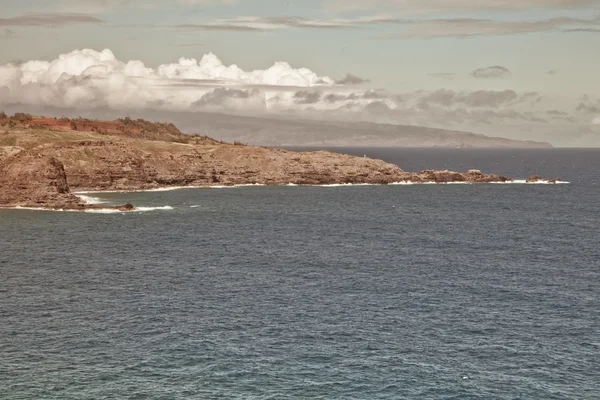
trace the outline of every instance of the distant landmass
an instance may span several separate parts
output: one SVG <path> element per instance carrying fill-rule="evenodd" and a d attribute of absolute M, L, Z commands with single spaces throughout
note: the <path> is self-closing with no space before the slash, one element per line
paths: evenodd
<path fill-rule="evenodd" d="M 87 110 L 79 110 L 44 107 L 40 108 L 21 105 L 12 107 L 14 112 L 22 111 L 19 107 L 34 115 L 50 115 L 76 118 L 80 116 L 95 120 L 113 120 L 126 115 L 134 119 L 159 120 L 174 123 L 183 133 L 206 135 L 219 140 L 230 142 L 237 141 L 253 145 L 288 147 L 296 146 L 317 147 L 431 147 L 454 148 L 552 148 L 552 144 L 545 142 L 516 140 L 473 133 L 417 126 L 350 121 L 301 119 L 290 116 L 258 115 L 240 115 L 206 112 L 177 112 L 153 110 L 114 110 L 102 108 Z"/>
<path fill-rule="evenodd" d="M 512 140 L 506 138 L 494 137 L 473 133 L 415 126 L 385 124 L 366 122 L 272 118 L 229 115 L 213 113 L 200 113 L 189 123 L 183 119 L 177 123 L 186 131 L 191 131 L 228 141 L 236 140 L 255 145 L 282 146 L 362 147 L 434 147 L 457 148 L 552 148 L 552 144 L 545 142 Z"/>

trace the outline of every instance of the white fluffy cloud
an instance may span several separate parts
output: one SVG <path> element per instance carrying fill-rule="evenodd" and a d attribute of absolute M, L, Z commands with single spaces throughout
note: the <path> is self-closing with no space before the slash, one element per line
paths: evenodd
<path fill-rule="evenodd" d="M 288 88 L 311 88 L 333 86 L 335 81 L 325 76 L 321 77 L 307 68 L 294 68 L 285 62 L 278 62 L 266 70 L 245 71 L 235 65 L 225 66 L 215 54 L 206 54 L 199 60 L 182 58 L 176 63 L 160 65 L 156 68 L 149 68 L 140 61 L 119 61 L 109 49 L 99 51 L 84 49 L 61 55 L 53 61 L 32 60 L 19 65 L 7 64 L 0 67 L 0 103 L 16 103 L 73 107 L 98 106 L 140 108 L 153 104 L 169 105 L 173 109 L 186 109 L 217 87 L 263 87 L 267 91 L 276 91 Z"/>
<path fill-rule="evenodd" d="M 0 109 L 32 106 L 41 109 L 65 109 L 78 110 L 106 108 L 122 112 L 126 110 L 199 111 L 238 112 L 256 115 L 263 113 L 291 113 L 321 118 L 357 118 L 384 122 L 478 130 L 481 125 L 516 123 L 538 124 L 572 123 L 574 117 L 563 111 L 550 109 L 539 92 L 519 93 L 511 90 L 495 91 L 455 91 L 444 89 L 398 94 L 354 84 L 368 80 L 351 75 L 337 81 L 304 68 L 295 68 L 284 62 L 278 62 L 264 70 L 245 71 L 235 65 L 225 65 L 214 54 L 206 54 L 200 60 L 184 58 L 175 63 L 161 65 L 155 68 L 148 67 L 141 61 L 120 62 L 110 50 L 97 51 L 86 49 L 63 54 L 51 61 L 32 60 L 18 65 L 9 64 L 0 66 Z M 598 115 L 596 105 L 590 98 L 584 98 L 578 108 L 588 124 Z"/>

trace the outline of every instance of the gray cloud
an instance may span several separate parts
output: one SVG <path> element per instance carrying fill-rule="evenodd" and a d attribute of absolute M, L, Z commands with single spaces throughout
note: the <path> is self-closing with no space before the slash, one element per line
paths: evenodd
<path fill-rule="evenodd" d="M 266 29 L 257 27 L 239 25 L 241 26 L 234 25 L 222 24 L 182 24 L 174 26 L 175 28 L 187 30 L 193 30 L 216 31 L 238 31 L 243 32 L 262 31 Z"/>
<path fill-rule="evenodd" d="M 521 104 L 534 104 L 540 101 L 541 97 L 539 93 L 534 92 L 519 94 L 512 90 L 496 91 L 489 91 L 483 90 L 468 92 L 457 92 L 445 89 L 440 89 L 433 92 L 420 94 L 418 97 L 418 108 L 427 108 L 432 105 L 439 105 L 449 107 L 459 105 L 478 108 L 483 107 L 489 107 L 493 108 L 503 106 L 511 106 Z"/>
<path fill-rule="evenodd" d="M 359 77 L 349 73 L 347 73 L 345 77 L 341 79 L 336 81 L 337 84 L 346 85 L 356 85 L 370 82 L 370 80 L 368 79 Z"/>
<path fill-rule="evenodd" d="M 483 68 L 479 68 L 475 70 L 471 74 L 471 76 L 480 79 L 491 79 L 506 78 L 511 76 L 510 70 L 505 67 L 496 65 L 497 66 L 491 66 Z"/>
<path fill-rule="evenodd" d="M 521 1 L 507 0 L 482 1 L 474 0 L 445 1 L 435 0 L 325 0 L 326 8 L 338 11 L 354 11 L 375 9 L 380 10 L 384 9 L 397 10 L 407 14 L 412 14 L 435 13 L 453 11 L 465 11 L 486 9 L 489 10 L 526 10 L 534 8 L 573 9 L 591 7 L 597 5 L 597 0 L 525 0 Z"/>
<path fill-rule="evenodd" d="M 533 112 L 520 112 L 516 110 L 471 110 L 471 116 L 476 122 L 483 123 L 514 121 L 518 121 L 540 123 L 548 123 L 548 121 L 535 115 Z"/>
<path fill-rule="evenodd" d="M 554 120 L 560 120 L 565 121 L 571 123 L 573 123 L 577 122 L 577 119 L 569 114 L 569 113 L 555 109 L 551 110 L 547 110 L 546 113 L 548 117 Z"/>
<path fill-rule="evenodd" d="M 257 96 L 261 93 L 256 89 L 250 90 L 244 90 L 229 88 L 217 88 L 212 91 L 205 94 L 198 100 L 192 103 L 192 107 L 200 107 L 216 105 L 224 105 L 228 101 L 233 99 L 246 100 Z"/>
<path fill-rule="evenodd" d="M 334 103 L 343 101 L 348 100 L 348 96 L 344 95 L 334 94 L 335 93 L 331 93 L 326 95 L 325 95 L 323 99 L 328 103 Z"/>
<path fill-rule="evenodd" d="M 364 92 L 355 92 L 347 94 L 335 93 L 328 93 L 323 96 L 323 100 L 331 104 L 335 103 L 352 101 L 365 100 L 380 100 L 389 98 L 391 96 L 389 94 L 381 91 L 375 90 L 369 90 Z"/>
<path fill-rule="evenodd" d="M 320 0 L 326 9 L 337 11 L 353 11 L 384 10 L 396 13 L 400 12 L 404 14 L 418 14 L 464 11 L 493 10 L 518 11 L 536 8 L 547 9 L 578 9 L 596 6 L 598 0 L 525 0 L 521 1 L 507 0 L 456 0 L 452 1 L 434 0 Z M 81 12 L 104 12 L 113 10 L 119 7 L 151 8 L 163 5 L 170 6 L 174 3 L 190 6 L 233 5 L 243 2 L 249 3 L 247 0 L 118 0 L 60 0 L 60 9 Z"/>
<path fill-rule="evenodd" d="M 433 73 L 426 75 L 435 78 L 437 78 L 447 80 L 452 80 L 456 77 L 456 73 Z"/>
<path fill-rule="evenodd" d="M 276 17 L 241 17 L 225 19 L 220 19 L 202 24 L 188 24 L 176 25 L 175 28 L 199 30 L 219 30 L 242 31 L 266 31 L 286 28 L 319 29 L 330 29 L 353 28 L 364 20 L 346 20 L 342 19 L 320 20 L 313 20 L 296 16 L 278 16 Z M 375 20 L 368 20 L 372 22 Z"/>
<path fill-rule="evenodd" d="M 547 73 L 545 74 L 550 75 L 554 75 L 558 72 L 555 70 L 549 70 L 545 72 Z"/>
<path fill-rule="evenodd" d="M 576 108 L 576 111 L 585 114 L 600 114 L 600 99 L 592 100 L 588 95 L 582 97 Z"/>
<path fill-rule="evenodd" d="M 30 13 L 19 16 L 6 18 L 0 18 L 0 26 L 41 26 L 52 27 L 75 24 L 83 24 L 87 23 L 92 24 L 98 24 L 104 22 L 100 19 L 89 15 L 79 14 L 57 13 Z"/>
<path fill-rule="evenodd" d="M 478 36 L 494 36 L 520 34 L 550 31 L 560 31 L 571 27 L 586 28 L 590 26 L 598 26 L 600 22 L 598 18 L 590 19 L 582 19 L 565 17 L 526 21 L 503 21 L 488 19 L 464 18 L 419 20 L 413 20 L 409 22 L 403 22 L 404 28 L 403 32 L 380 36 L 375 39 L 412 38 L 432 38 L 455 37 L 464 38 Z"/>
<path fill-rule="evenodd" d="M 318 103 L 321 99 L 321 93 L 317 91 L 299 91 L 294 94 L 294 102 L 297 104 L 314 104 Z"/>
<path fill-rule="evenodd" d="M 548 115 L 561 116 L 565 116 L 569 115 L 569 114 L 563 111 L 560 111 L 555 109 L 553 110 L 549 110 L 546 112 Z"/>
<path fill-rule="evenodd" d="M 387 112 L 391 111 L 391 108 L 384 102 L 380 101 L 377 101 L 370 103 L 365 106 L 365 111 L 374 113 Z"/>
<path fill-rule="evenodd" d="M 404 19 L 376 16 L 370 16 L 351 19 L 346 18 L 320 19 L 311 19 L 295 16 L 262 17 L 252 16 L 220 19 L 199 24 L 185 24 L 172 26 L 178 29 L 260 32 L 291 28 L 306 29 L 337 29 L 362 28 L 382 25 L 397 26 L 402 31 L 377 37 L 374 39 L 462 37 L 507 35 L 549 31 L 565 31 L 589 30 L 594 31 L 596 26 L 600 25 L 600 18 L 586 19 L 563 17 L 537 20 L 513 21 L 471 18 L 419 19 Z"/>
<path fill-rule="evenodd" d="M 118 8 L 129 6 L 148 7 L 150 3 L 144 2 L 140 4 L 139 0 L 136 5 L 136 0 L 60 0 L 59 10 L 71 13 L 82 13 L 86 14 L 101 13 L 112 11 Z"/>
<path fill-rule="evenodd" d="M 596 33 L 600 33 L 600 28 L 572 28 L 574 29 L 569 29 L 563 30 L 563 32 L 572 33 L 581 32 Z"/>
<path fill-rule="evenodd" d="M 411 123 L 429 126 L 433 125 L 450 127 L 454 124 L 467 125 L 487 125 L 501 123 L 513 123 L 517 122 L 524 123 L 547 124 L 547 120 L 541 117 L 537 113 L 526 111 L 521 111 L 513 109 L 496 109 L 484 108 L 452 107 L 448 108 L 437 105 L 431 106 L 426 109 L 420 109 L 404 108 L 390 109 L 384 102 L 378 102 L 372 106 L 365 107 L 365 111 L 380 115 L 384 115 L 405 123 Z"/>

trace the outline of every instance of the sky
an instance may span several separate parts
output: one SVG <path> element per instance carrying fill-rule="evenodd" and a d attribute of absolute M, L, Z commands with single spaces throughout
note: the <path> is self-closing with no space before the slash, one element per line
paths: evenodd
<path fill-rule="evenodd" d="M 462 130 L 505 137 L 549 141 L 558 146 L 600 146 L 600 0 L 157 0 L 0 0 L 0 107 L 17 104 L 71 108 L 152 109 L 195 112 L 206 111 L 329 119 L 351 119 Z"/>

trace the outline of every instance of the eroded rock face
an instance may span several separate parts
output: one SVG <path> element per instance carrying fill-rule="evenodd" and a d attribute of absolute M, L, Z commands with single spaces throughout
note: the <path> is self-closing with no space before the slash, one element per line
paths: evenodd
<path fill-rule="evenodd" d="M 70 208 L 79 207 L 80 199 L 70 193 L 65 170 L 63 164 L 51 155 L 34 154 L 23 151 L 5 160 L 0 166 L 0 205 L 28 207 L 57 208 Z"/>
<path fill-rule="evenodd" d="M 507 178 L 478 172 L 460 173 L 449 171 L 425 171 L 418 173 L 409 173 L 394 165 L 380 160 L 351 156 L 324 151 L 300 153 L 279 149 L 224 144 L 212 146 L 199 146 L 187 144 L 135 142 L 99 143 L 87 142 L 55 147 L 49 150 L 64 162 L 71 187 L 77 190 L 135 190 L 169 186 L 257 184 L 274 185 L 292 184 L 305 185 L 334 184 L 358 184 L 362 183 L 387 184 L 402 181 L 447 183 L 452 182 L 479 182 L 506 181 Z"/>
<path fill-rule="evenodd" d="M 416 173 L 406 172 L 397 166 L 383 161 L 323 151 L 300 153 L 281 149 L 228 144 L 194 138 L 185 143 L 175 141 L 103 135 L 96 136 L 77 131 L 74 137 L 81 135 L 82 140 L 73 140 L 73 130 L 67 140 L 55 133 L 40 138 L 40 145 L 34 145 L 28 150 L 15 150 L 0 159 L 0 206 L 13 206 L 71 209 L 97 208 L 99 206 L 87 205 L 70 191 L 86 190 L 97 191 L 122 190 L 138 190 L 174 186 L 188 186 L 254 184 L 277 185 L 294 184 L 303 185 L 340 184 L 387 184 L 404 181 L 445 183 L 460 182 L 506 182 L 508 178 L 496 175 L 485 174 L 478 170 L 463 172 L 428 170 Z M 132 204 L 114 208 L 124 211 L 134 210 Z M 22 133 L 28 135 L 26 144 L 32 143 L 34 133 Z"/>
<path fill-rule="evenodd" d="M 63 163 L 53 156 L 30 153 L 24 151 L 0 163 L 0 207 L 47 208 L 45 209 L 80 210 L 100 207 L 86 204 L 77 196 L 72 194 L 67 179 L 67 175 Z M 104 206 L 100 208 L 114 208 L 123 211 L 131 211 L 135 209 L 130 203 L 122 206 L 109 207 Z"/>

